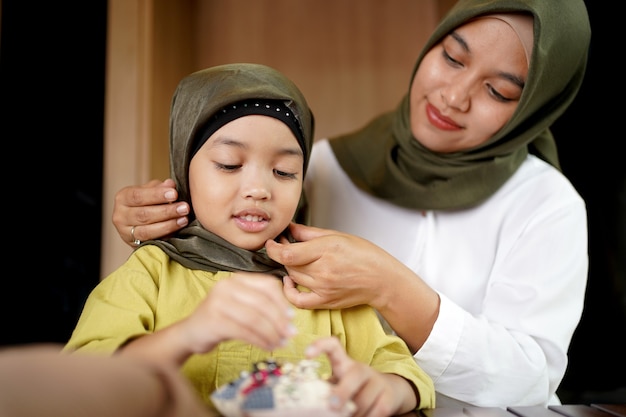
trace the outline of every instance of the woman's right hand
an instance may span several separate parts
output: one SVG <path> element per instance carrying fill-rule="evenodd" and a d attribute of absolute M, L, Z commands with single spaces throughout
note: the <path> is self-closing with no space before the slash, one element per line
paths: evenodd
<path fill-rule="evenodd" d="M 189 205 L 185 202 L 176 202 L 178 195 L 173 179 L 167 179 L 164 181 L 152 180 L 142 186 L 128 186 L 123 188 L 116 193 L 115 198 L 112 219 L 114 225 L 123 241 L 133 247 L 135 240 L 143 241 L 163 237 L 175 232 L 188 224 Z"/>

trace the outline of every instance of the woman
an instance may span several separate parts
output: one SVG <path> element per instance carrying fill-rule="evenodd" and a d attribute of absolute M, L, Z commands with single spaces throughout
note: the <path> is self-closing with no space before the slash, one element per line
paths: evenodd
<path fill-rule="evenodd" d="M 375 307 L 398 335 L 407 342 L 420 366 L 433 378 L 437 392 L 479 406 L 541 405 L 558 403 L 556 391 L 567 366 L 567 349 L 582 311 L 588 264 L 585 202 L 560 171 L 556 147 L 549 128 L 573 101 L 583 80 L 590 38 L 588 15 L 583 0 L 528 0 L 496 1 L 462 0 L 447 14 L 427 42 L 414 67 L 409 91 L 396 110 L 378 117 L 359 131 L 315 144 L 307 176 L 310 224 L 327 230 L 295 225 L 290 230 L 299 243 L 266 243 L 268 255 L 287 266 L 286 297 L 297 306 L 309 308 L 341 308 L 365 303 Z M 128 187 L 117 194 L 114 222 L 122 238 L 130 242 L 131 225 L 137 225 L 132 241 L 174 231 L 186 208 L 179 205 L 133 208 L 171 201 L 173 184 L 152 182 L 145 187 Z M 294 282 L 313 290 L 309 293 L 297 292 Z"/>

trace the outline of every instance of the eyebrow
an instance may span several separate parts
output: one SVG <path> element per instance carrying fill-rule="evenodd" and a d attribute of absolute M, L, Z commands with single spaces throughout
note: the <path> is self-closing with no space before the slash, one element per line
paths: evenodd
<path fill-rule="evenodd" d="M 520 77 L 510 73 L 506 72 L 500 72 L 498 73 L 501 78 L 507 79 L 513 83 L 517 85 L 522 89 L 523 89 L 525 85 L 525 81 Z"/>
<path fill-rule="evenodd" d="M 506 79 L 523 89 L 525 85 L 525 81 L 523 78 L 511 73 L 505 72 L 498 72 L 498 76 L 502 78 Z M 462 36 L 454 31 L 450 33 L 451 37 L 456 40 L 461 47 L 468 53 L 471 53 L 469 46 Z"/>
<path fill-rule="evenodd" d="M 461 36 L 455 31 L 454 31 L 450 33 L 450 36 L 456 40 L 465 51 L 469 53 L 470 51 L 469 45 L 465 42 L 464 38 Z"/>
<path fill-rule="evenodd" d="M 247 150 L 248 146 L 247 144 L 243 143 L 236 139 L 232 139 L 227 136 L 220 135 L 214 138 L 212 148 L 216 147 L 220 145 L 224 145 L 236 147 Z M 290 155 L 304 157 L 303 152 L 298 145 L 293 147 L 289 147 L 283 148 L 277 153 L 283 155 Z"/>

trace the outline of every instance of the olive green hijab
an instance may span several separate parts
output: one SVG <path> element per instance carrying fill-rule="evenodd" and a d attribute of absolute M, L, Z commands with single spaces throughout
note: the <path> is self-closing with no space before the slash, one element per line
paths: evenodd
<path fill-rule="evenodd" d="M 269 67 L 258 64 L 238 63 L 213 67 L 193 73 L 181 80 L 173 96 L 170 117 L 170 175 L 174 179 L 179 195 L 179 200 L 188 202 L 191 208 L 188 177 L 189 167 L 195 147 L 207 124 L 218 111 L 231 104 L 250 99 L 281 100 L 294 113 L 301 129 L 303 138 L 304 170 L 306 171 L 313 141 L 314 121 L 313 116 L 303 95 L 296 85 L 281 73 Z M 196 219 L 192 211 L 189 217 L 190 224 L 169 238 L 144 242 L 142 245 L 149 244 L 157 245 L 172 258 L 188 268 L 210 271 L 243 271 L 272 273 L 280 276 L 285 275 L 284 267 L 269 258 L 263 249 L 255 252 L 239 248 L 203 228 Z"/>
<path fill-rule="evenodd" d="M 591 33 L 587 12 L 583 0 L 460 0 L 443 19 L 426 43 L 413 70 L 411 81 L 425 54 L 455 28 L 481 15 L 512 12 L 526 12 L 534 17 L 534 42 L 527 80 L 518 107 L 507 124 L 487 142 L 469 150 L 452 153 L 439 153 L 428 150 L 413 137 L 410 127 L 409 93 L 405 96 L 396 110 L 377 117 L 361 130 L 331 139 L 330 144 L 342 168 L 356 185 L 371 195 L 400 206 L 415 209 L 451 210 L 471 207 L 480 203 L 495 193 L 515 172 L 530 152 L 560 169 L 555 142 L 549 128 L 573 101 L 582 83 L 586 66 Z"/>

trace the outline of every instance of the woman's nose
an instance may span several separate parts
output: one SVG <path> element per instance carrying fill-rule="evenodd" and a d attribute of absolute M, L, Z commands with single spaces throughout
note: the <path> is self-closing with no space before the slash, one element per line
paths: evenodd
<path fill-rule="evenodd" d="M 460 80 L 456 80 L 440 90 L 442 100 L 445 107 L 449 107 L 466 113 L 470 108 L 470 86 Z"/>

